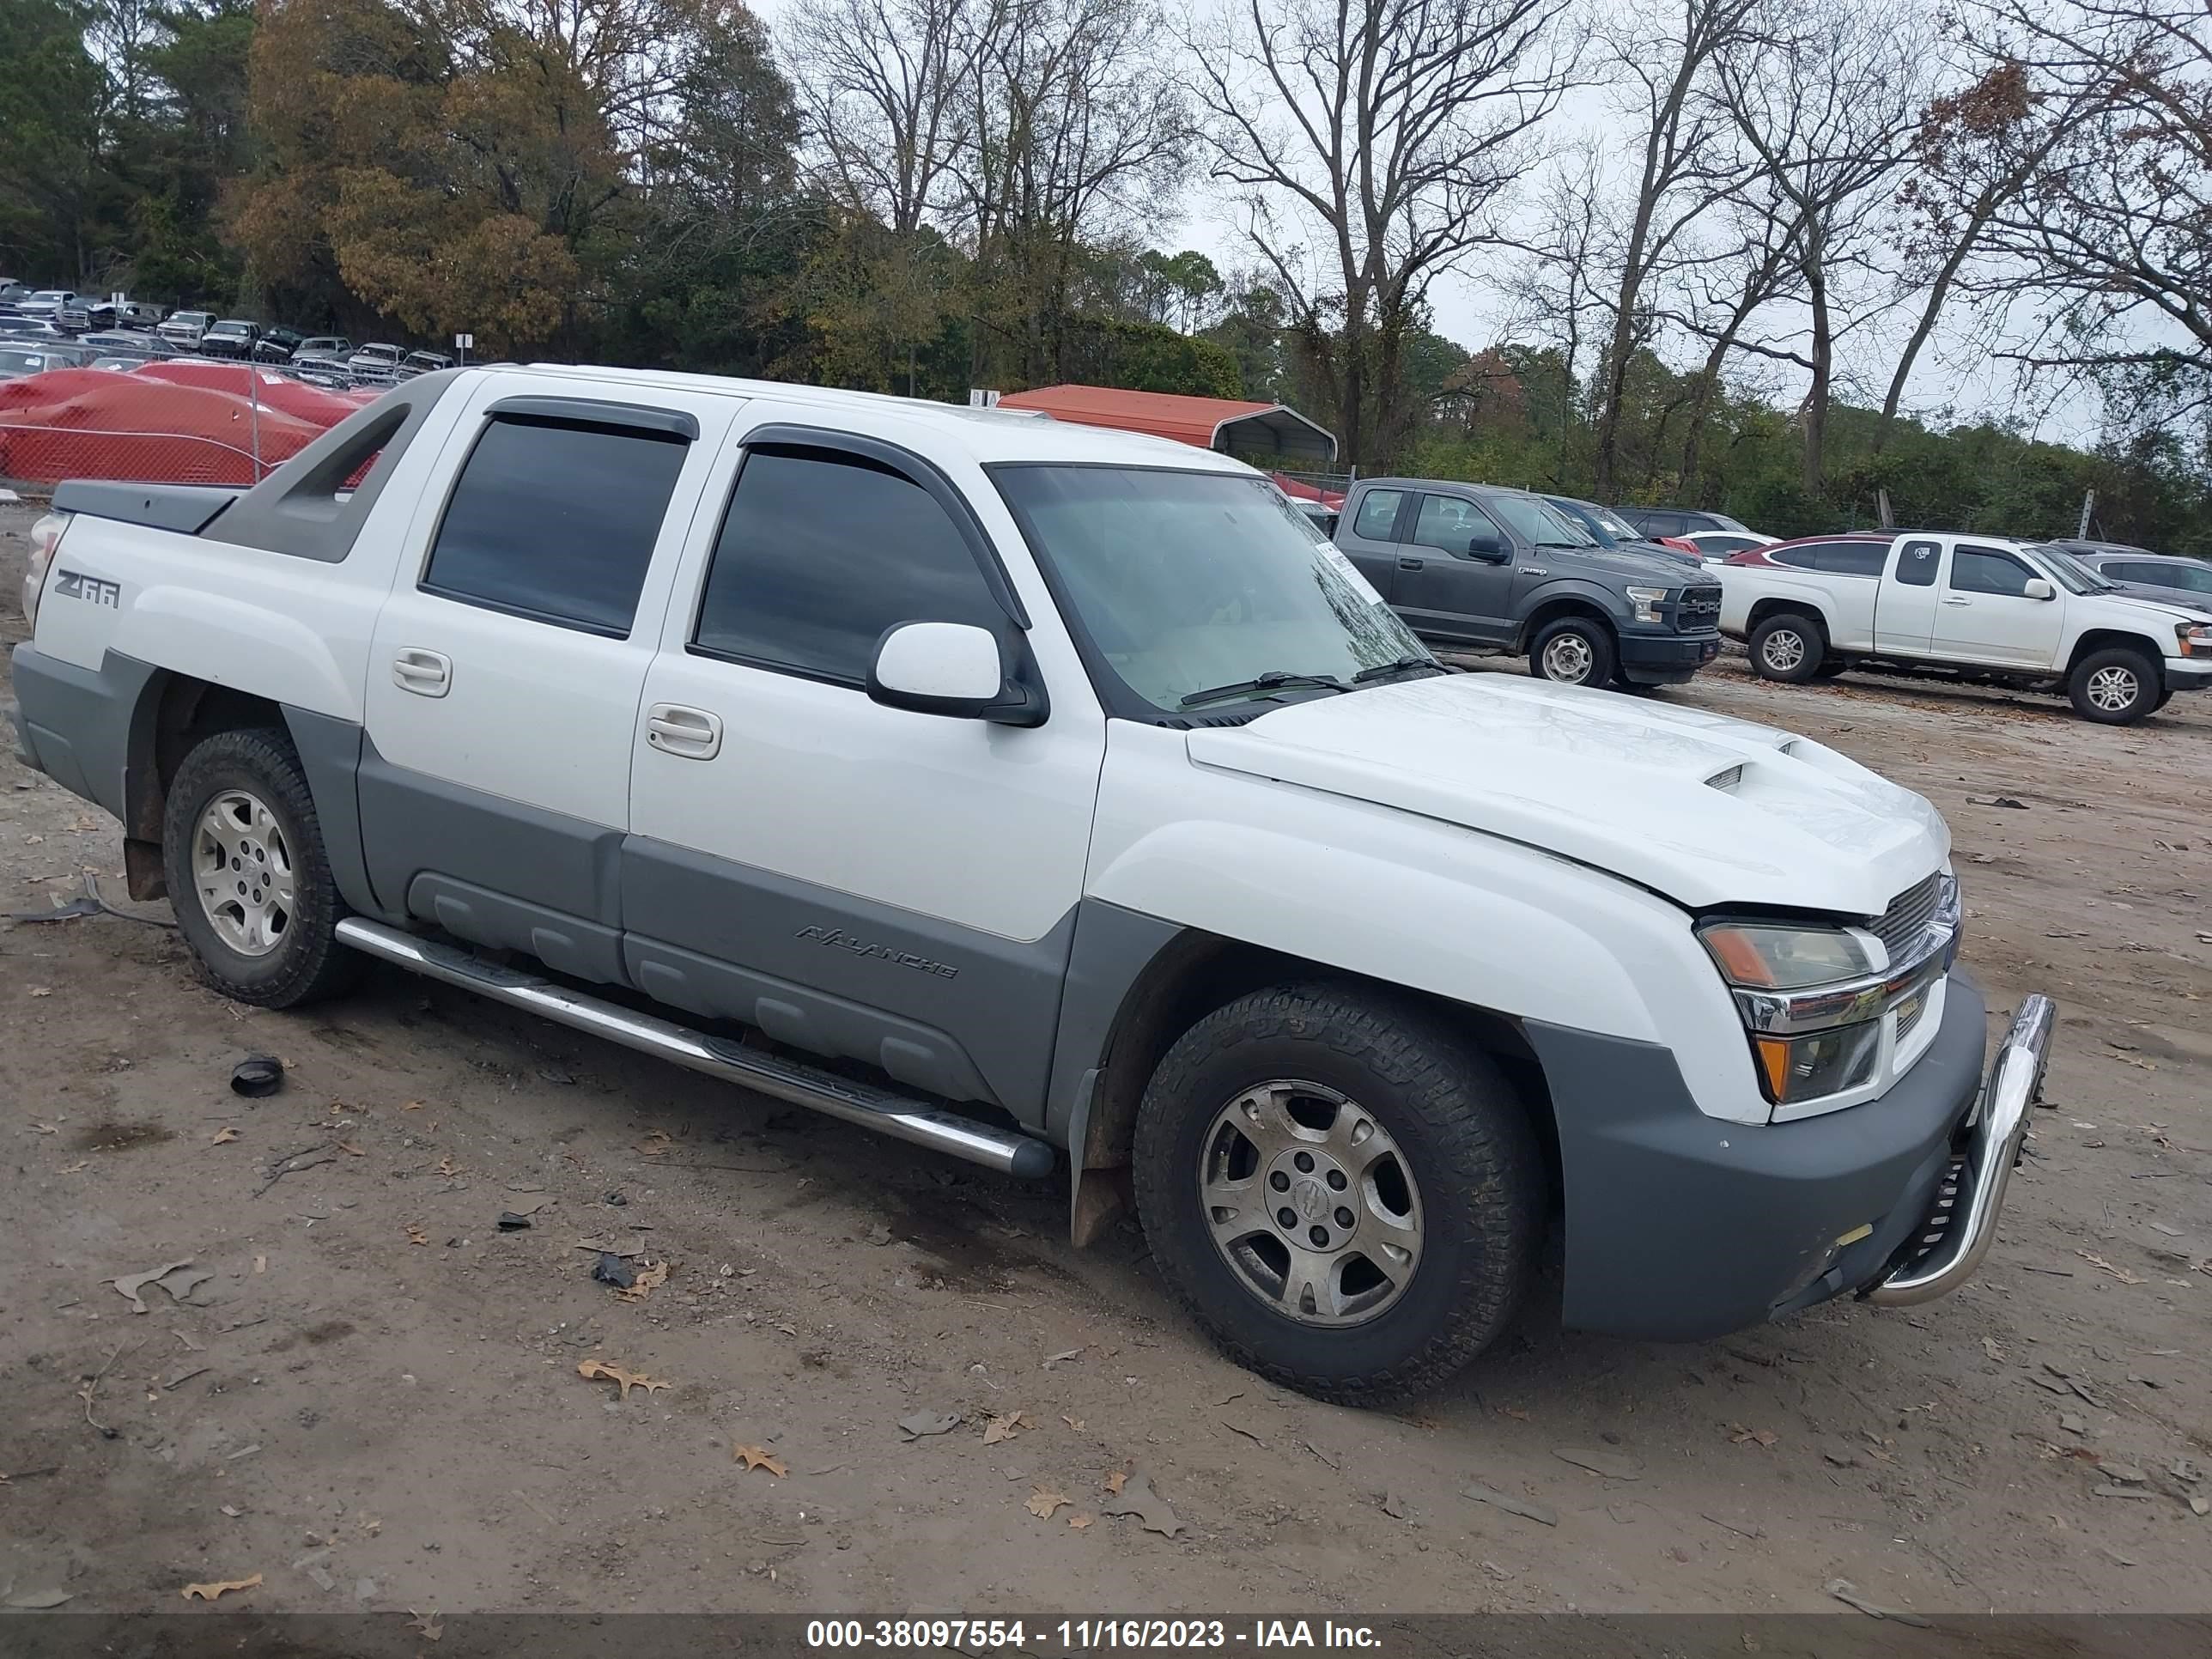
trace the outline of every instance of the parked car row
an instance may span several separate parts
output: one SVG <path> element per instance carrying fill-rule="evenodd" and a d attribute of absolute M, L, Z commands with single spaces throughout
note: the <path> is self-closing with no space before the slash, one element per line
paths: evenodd
<path fill-rule="evenodd" d="M 0 279 L 0 337 L 64 343 L 70 340 L 112 346 L 113 355 L 155 357 L 183 354 L 284 367 L 313 384 L 332 389 L 392 385 L 453 364 L 446 354 L 379 342 L 357 346 L 343 335 L 317 335 L 198 309 L 179 309 L 164 315 L 160 307 L 126 300 L 94 301 L 66 289 L 33 289 L 12 280 Z"/>

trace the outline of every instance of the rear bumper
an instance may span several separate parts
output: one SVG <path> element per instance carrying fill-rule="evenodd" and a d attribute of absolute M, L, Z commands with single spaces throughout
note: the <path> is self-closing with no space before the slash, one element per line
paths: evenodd
<path fill-rule="evenodd" d="M 1760 1126 L 1727 1122 L 1699 1113 L 1668 1049 L 1530 1023 L 1525 1030 L 1544 1066 L 1559 1129 L 1565 1216 L 1565 1322 L 1577 1328 L 1656 1340 L 1703 1340 L 1762 1322 L 1842 1293 L 1869 1289 L 1887 1301 L 1939 1296 L 1972 1272 L 1986 1249 L 2007 1170 L 2026 1121 L 2025 1105 L 1990 1147 L 1973 1110 L 1983 1092 L 1985 1002 L 1970 978 L 1954 971 L 1938 1034 L 1919 1061 L 1887 1095 L 1826 1115 Z M 1960 1212 L 1960 1156 L 1989 1177 L 1966 1195 L 1966 1212 L 1986 1212 L 1953 1252 L 1948 1217 Z M 2032 1070 L 2039 1078 L 2045 1024 Z"/>
<path fill-rule="evenodd" d="M 1622 675 L 1638 684 L 1681 683 L 1718 655 L 1720 641 L 1717 631 L 1688 635 L 1622 633 L 1618 634 L 1618 657 Z"/>

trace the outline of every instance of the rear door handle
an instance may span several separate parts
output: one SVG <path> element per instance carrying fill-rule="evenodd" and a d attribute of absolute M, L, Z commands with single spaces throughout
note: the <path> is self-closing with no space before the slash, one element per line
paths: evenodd
<path fill-rule="evenodd" d="M 398 651 L 392 663 L 393 681 L 403 690 L 427 697 L 438 698 L 445 696 L 450 689 L 452 676 L 451 659 L 443 653 L 426 649 L 410 647 Z"/>
<path fill-rule="evenodd" d="M 647 723 L 648 745 L 677 757 L 708 761 L 718 755 L 723 731 L 721 720 L 712 713 L 678 705 L 659 702 L 650 707 Z"/>
<path fill-rule="evenodd" d="M 1402 570 L 1417 571 L 1424 568 L 1425 562 L 1421 558 L 1401 556 L 1397 561 L 1398 568 Z"/>
<path fill-rule="evenodd" d="M 1971 600 L 1967 598 L 1957 596 L 1947 596 L 1941 600 L 1942 605 L 1950 606 L 1966 606 L 1971 605 Z"/>

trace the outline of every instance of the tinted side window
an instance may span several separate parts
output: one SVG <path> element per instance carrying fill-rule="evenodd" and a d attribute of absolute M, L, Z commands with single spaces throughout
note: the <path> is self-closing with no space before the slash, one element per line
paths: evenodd
<path fill-rule="evenodd" d="M 2163 579 L 2167 585 L 2199 593 L 2212 594 L 2212 568 L 2199 566 L 2167 566 L 2160 568 L 2165 574 Z"/>
<path fill-rule="evenodd" d="M 488 424 L 465 464 L 439 529 L 421 586 L 427 592 L 546 623 L 617 637 L 629 635 L 656 539 L 689 446 L 680 439 L 592 427 L 499 418 Z"/>
<path fill-rule="evenodd" d="M 1641 527 L 1649 538 L 1678 536 L 1689 526 L 1686 514 L 1677 512 L 1646 510 L 1641 517 Z"/>
<path fill-rule="evenodd" d="M 1716 532 L 1700 536 L 1698 544 L 1702 551 L 1708 554 L 1727 554 L 1742 550 L 1755 544 L 1749 535 L 1728 532 Z"/>
<path fill-rule="evenodd" d="M 2027 585 L 2033 573 L 2017 559 L 1999 551 L 1962 545 L 1955 550 L 1948 586 L 1954 592 L 2024 598 Z"/>
<path fill-rule="evenodd" d="M 1774 562 L 1801 568 L 1814 569 L 1820 568 L 1820 550 L 1816 544 L 1805 546 L 1771 549 L 1767 550 L 1765 556 Z"/>
<path fill-rule="evenodd" d="M 1882 542 L 1838 542 L 1826 544 L 1821 550 L 1820 568 L 1827 572 L 1868 577 L 1879 577 L 1888 557 L 1889 544 Z"/>
<path fill-rule="evenodd" d="M 1364 495 L 1354 521 L 1353 534 L 1364 540 L 1387 541 L 1391 540 L 1394 525 L 1406 493 L 1397 490 L 1370 490 Z"/>
<path fill-rule="evenodd" d="M 921 486 L 885 465 L 839 452 L 776 446 L 757 448 L 745 457 L 708 571 L 694 637 L 695 647 L 708 653 L 852 685 L 863 684 L 882 635 L 898 623 L 927 620 L 971 623 L 1000 631 L 1007 620 L 987 586 L 972 552 L 943 507 Z"/>
<path fill-rule="evenodd" d="M 1941 559 L 1940 544 L 1926 541 L 1913 541 L 1905 544 L 1899 556 L 1896 580 L 1902 584 L 1915 586 L 1933 586 Z"/>
<path fill-rule="evenodd" d="M 1470 538 L 1477 535 L 1496 535 L 1496 527 L 1479 508 L 1460 499 L 1425 494 L 1422 498 L 1413 538 L 1413 543 L 1461 554 L 1466 553 Z"/>

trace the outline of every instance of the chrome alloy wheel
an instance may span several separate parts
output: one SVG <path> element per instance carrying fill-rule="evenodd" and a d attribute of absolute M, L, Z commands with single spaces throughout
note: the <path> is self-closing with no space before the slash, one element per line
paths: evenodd
<path fill-rule="evenodd" d="M 1370 1320 L 1395 1304 L 1410 1284 L 1421 1260 L 1425 1225 L 1419 1190 L 1406 1157 L 1377 1121 L 1336 1090 L 1305 1081 L 1274 1080 L 1254 1085 L 1219 1109 L 1204 1137 L 1198 1174 L 1200 1203 L 1212 1242 L 1245 1288 L 1273 1310 L 1305 1324 L 1344 1327 Z"/>
<path fill-rule="evenodd" d="M 191 860 L 196 893 L 204 913 L 224 945 L 250 958 L 266 956 L 282 945 L 299 905 L 292 854 L 282 827 L 266 804 L 246 791 L 226 790 L 210 802 L 195 830 Z"/>
<path fill-rule="evenodd" d="M 1789 628 L 1777 628 L 1765 636 L 1760 647 L 1764 665 L 1778 675 L 1793 672 L 1803 663 L 1808 653 L 1807 641 L 1802 635 Z"/>
<path fill-rule="evenodd" d="M 1546 678 L 1557 683 L 1581 685 L 1589 678 L 1595 666 L 1595 655 L 1587 640 L 1577 633 L 1562 632 L 1546 643 L 1542 655 L 1542 668 Z"/>
<path fill-rule="evenodd" d="M 2107 713 L 2121 712 L 2131 706 L 2141 694 L 2140 681 L 2135 671 L 2114 664 L 2098 670 L 2088 678 L 2084 695 L 2092 705 Z"/>

